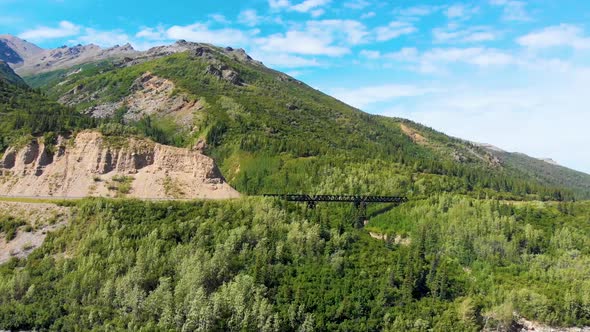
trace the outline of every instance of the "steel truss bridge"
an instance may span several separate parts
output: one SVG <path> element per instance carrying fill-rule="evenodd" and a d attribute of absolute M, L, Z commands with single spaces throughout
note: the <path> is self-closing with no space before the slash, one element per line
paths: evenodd
<path fill-rule="evenodd" d="M 287 201 L 308 203 L 307 204 L 309 208 L 314 209 L 319 202 L 353 203 L 359 212 L 359 220 L 366 220 L 366 207 L 368 203 L 392 203 L 395 205 L 399 205 L 408 202 L 408 198 L 400 196 L 380 196 L 336 195 L 319 195 L 297 194 L 266 194 L 265 197 L 273 197 L 283 199 Z"/>

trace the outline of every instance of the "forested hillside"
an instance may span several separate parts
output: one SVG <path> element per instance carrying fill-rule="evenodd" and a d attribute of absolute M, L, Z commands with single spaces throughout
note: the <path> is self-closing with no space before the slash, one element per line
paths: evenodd
<path fill-rule="evenodd" d="M 172 85 L 171 90 L 157 98 L 179 98 L 187 105 L 200 105 L 191 111 L 193 118 L 189 121 L 177 121 L 177 115 L 156 110 L 138 118 L 154 129 L 142 131 L 162 143 L 190 146 L 201 140 L 207 143 L 207 153 L 216 159 L 228 181 L 239 191 L 250 194 L 281 192 L 331 192 L 355 194 L 391 194 L 399 192 L 420 195 L 434 192 L 451 191 L 482 196 L 497 195 L 508 198 L 551 199 L 555 200 L 588 197 L 588 181 L 562 181 L 563 174 L 555 171 L 550 178 L 538 176 L 521 167 L 507 167 L 490 151 L 404 120 L 371 115 L 359 111 L 296 80 L 250 60 L 236 57 L 234 53 L 208 45 L 194 44 L 191 51 L 129 63 L 105 62 L 73 68 L 68 74 L 62 71 L 26 78 L 30 82 L 42 87 L 48 95 L 85 113 L 108 118 L 118 118 L 125 124 L 137 123 L 138 115 L 130 110 L 137 102 L 137 95 L 146 96 L 158 89 L 158 85 L 146 87 L 145 81 Z"/>
<path fill-rule="evenodd" d="M 19 330 L 92 330 L 275 331 L 425 331 L 477 331 L 484 327 L 506 329 L 520 316 L 552 325 L 586 325 L 590 323 L 590 263 L 588 218 L 590 207 L 587 203 L 538 203 L 508 204 L 494 200 L 478 200 L 445 193 L 408 204 L 375 218 L 368 226 L 371 231 L 389 235 L 389 241 L 374 240 L 364 230 L 353 227 L 354 213 L 348 206 L 319 206 L 316 211 L 274 200 L 253 198 L 230 202 L 153 203 L 136 201 L 87 200 L 75 204 L 75 217 L 69 226 L 49 236 L 44 245 L 25 260 L 14 259 L 0 268 L 0 328 Z"/>
<path fill-rule="evenodd" d="M 55 138 L 57 134 L 67 133 L 80 128 L 89 128 L 96 125 L 96 121 L 88 116 L 83 115 L 71 108 L 65 107 L 57 102 L 49 99 L 41 93 L 30 88 L 7 66 L 3 67 L 1 62 L 0 64 L 0 154 L 10 145 L 20 145 L 28 143 L 32 137 L 45 135 Z"/>

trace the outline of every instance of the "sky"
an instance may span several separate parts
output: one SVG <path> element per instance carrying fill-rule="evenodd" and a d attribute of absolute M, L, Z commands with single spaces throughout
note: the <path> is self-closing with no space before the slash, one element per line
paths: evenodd
<path fill-rule="evenodd" d="M 411 119 L 456 137 L 495 145 L 507 151 L 520 152 L 539 158 L 552 158 L 563 165 L 590 173 L 590 51 L 590 1 L 582 0 L 383 1 L 371 0 L 274 0 L 160 1 L 66 0 L 0 0 L 0 33 L 13 34 L 47 48 L 65 45 L 94 43 L 104 47 L 129 43 L 141 50 L 180 39 L 243 48 L 253 57 L 271 67 L 285 72 L 366 112 Z"/>

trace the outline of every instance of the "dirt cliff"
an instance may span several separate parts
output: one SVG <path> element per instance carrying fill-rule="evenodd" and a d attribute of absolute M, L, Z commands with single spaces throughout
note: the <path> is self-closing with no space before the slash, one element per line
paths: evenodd
<path fill-rule="evenodd" d="M 239 193 L 229 186 L 222 176 L 213 160 L 197 151 L 161 145 L 144 139 L 106 137 L 97 132 L 84 131 L 69 139 L 60 137 L 55 145 L 46 146 L 41 139 L 35 139 L 24 147 L 8 149 L 0 161 L 0 195 L 19 196 L 40 196 L 73 197 L 100 196 L 106 197 L 123 196 L 141 198 L 200 198 L 221 199 L 238 197 Z"/>

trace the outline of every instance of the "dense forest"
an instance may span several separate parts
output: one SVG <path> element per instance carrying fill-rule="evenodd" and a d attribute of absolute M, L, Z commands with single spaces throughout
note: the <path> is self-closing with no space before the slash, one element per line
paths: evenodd
<path fill-rule="evenodd" d="M 228 202 L 153 203 L 137 201 L 88 200 L 72 203 L 76 215 L 69 226 L 49 236 L 43 246 L 26 259 L 15 259 L 0 267 L 0 329 L 94 330 L 275 331 L 361 331 L 376 330 L 399 331 L 471 331 L 509 326 L 517 314 L 529 319 L 556 325 L 590 325 L 590 242 L 590 205 L 586 203 L 507 203 L 496 200 L 476 200 L 465 196 L 444 194 L 406 204 L 372 219 L 367 227 L 371 231 L 389 235 L 386 241 L 371 238 L 365 230 L 354 227 L 354 209 L 345 205 L 321 205 L 315 210 L 270 199 L 251 198 Z"/>

